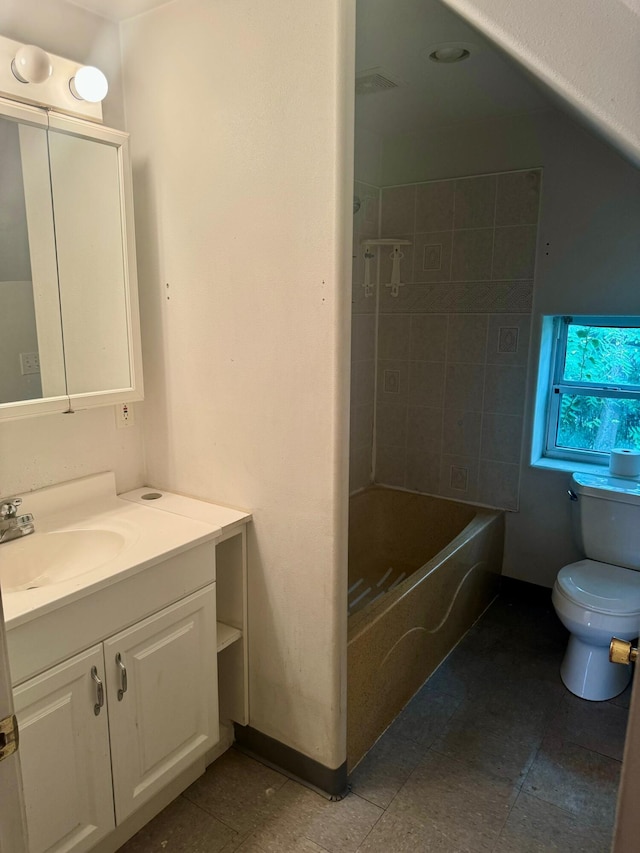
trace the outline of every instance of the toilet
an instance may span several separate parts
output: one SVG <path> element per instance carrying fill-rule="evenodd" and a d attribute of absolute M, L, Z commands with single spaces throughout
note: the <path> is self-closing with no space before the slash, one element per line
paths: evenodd
<path fill-rule="evenodd" d="M 609 645 L 612 637 L 633 641 L 640 633 L 640 481 L 610 476 L 576 473 L 572 475 L 569 495 L 573 503 L 575 532 L 586 559 L 564 566 L 559 572 L 552 593 L 552 601 L 559 618 L 571 634 L 561 669 L 561 678 L 567 688 L 577 696 L 594 701 L 608 700 L 625 690 L 631 678 L 631 665 L 612 664 L 609 660 Z"/>

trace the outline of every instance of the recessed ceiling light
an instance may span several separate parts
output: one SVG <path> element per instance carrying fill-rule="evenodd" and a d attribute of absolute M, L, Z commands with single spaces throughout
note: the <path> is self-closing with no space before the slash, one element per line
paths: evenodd
<path fill-rule="evenodd" d="M 470 57 L 470 51 L 464 47 L 457 45 L 441 45 L 429 53 L 429 59 L 435 62 L 442 63 L 453 63 L 462 61 Z"/>

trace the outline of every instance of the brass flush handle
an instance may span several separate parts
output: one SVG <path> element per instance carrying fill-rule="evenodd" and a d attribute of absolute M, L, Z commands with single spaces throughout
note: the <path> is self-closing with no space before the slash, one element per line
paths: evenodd
<path fill-rule="evenodd" d="M 612 663 L 627 664 L 637 661 L 638 653 L 638 648 L 633 647 L 630 642 L 613 637 L 611 640 L 609 651 L 609 658 Z"/>

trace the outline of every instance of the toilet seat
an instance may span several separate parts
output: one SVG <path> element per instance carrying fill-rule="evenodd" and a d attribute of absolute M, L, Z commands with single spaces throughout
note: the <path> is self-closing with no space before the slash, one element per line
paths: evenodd
<path fill-rule="evenodd" d="M 593 612 L 623 616 L 640 616 L 640 573 L 619 566 L 586 559 L 565 566 L 559 571 L 556 582 L 557 589 L 570 601 Z"/>

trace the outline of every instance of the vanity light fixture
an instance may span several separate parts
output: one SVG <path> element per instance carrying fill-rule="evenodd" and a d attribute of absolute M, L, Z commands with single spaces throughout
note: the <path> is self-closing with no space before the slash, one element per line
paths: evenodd
<path fill-rule="evenodd" d="M 69 85 L 72 94 L 76 99 L 86 101 L 92 103 L 99 103 L 106 97 L 108 90 L 108 82 L 106 77 L 101 70 L 93 66 L 82 66 L 70 80 Z"/>
<path fill-rule="evenodd" d="M 50 57 L 44 50 L 34 45 L 23 45 L 16 52 L 14 57 L 11 62 L 11 70 L 15 78 L 22 83 L 27 84 L 32 83 L 39 84 L 44 82 L 51 76 L 53 69 Z"/>
<path fill-rule="evenodd" d="M 54 54 L 36 45 L 22 43 L 0 35 L 0 97 L 40 107 L 46 107 L 57 113 L 79 116 L 92 121 L 102 122 L 102 102 L 108 91 L 108 83 L 104 74 L 98 69 Z"/>

